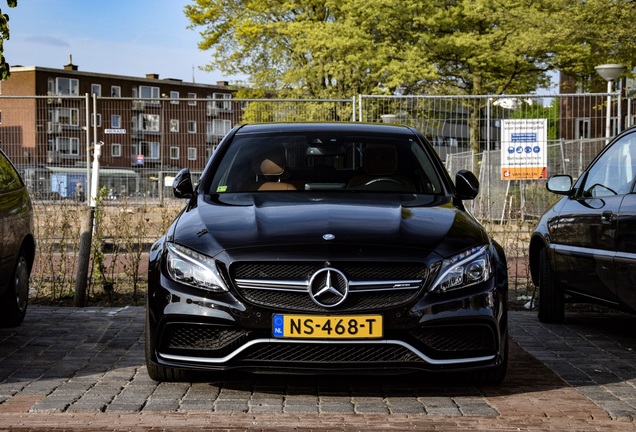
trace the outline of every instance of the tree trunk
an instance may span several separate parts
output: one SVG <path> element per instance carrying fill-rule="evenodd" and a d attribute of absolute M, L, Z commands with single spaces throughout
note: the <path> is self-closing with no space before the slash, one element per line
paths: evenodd
<path fill-rule="evenodd" d="M 88 281 L 88 273 L 90 262 L 94 213 L 94 207 L 88 207 L 81 212 L 80 218 L 80 239 L 78 255 L 78 263 L 76 275 L 74 298 L 74 306 L 78 307 L 82 307 L 86 306 L 87 289 Z"/>

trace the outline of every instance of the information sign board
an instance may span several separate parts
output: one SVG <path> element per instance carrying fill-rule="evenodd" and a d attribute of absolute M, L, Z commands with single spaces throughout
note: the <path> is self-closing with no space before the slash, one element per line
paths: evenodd
<path fill-rule="evenodd" d="M 502 123 L 501 136 L 501 180 L 519 180 L 542 179 L 547 178 L 547 130 L 548 124 L 547 119 L 503 119 Z"/>

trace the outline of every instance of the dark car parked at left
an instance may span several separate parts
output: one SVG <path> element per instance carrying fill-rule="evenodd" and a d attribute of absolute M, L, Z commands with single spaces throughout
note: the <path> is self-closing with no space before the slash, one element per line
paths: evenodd
<path fill-rule="evenodd" d="M 0 149 L 0 326 L 17 326 L 23 321 L 27 309 L 29 290 L 29 279 L 35 256 L 35 244 L 33 210 L 32 203 L 27 189 L 20 175 L 14 166 L 4 153 Z"/>
<path fill-rule="evenodd" d="M 288 123 L 238 126 L 219 145 L 195 187 L 187 169 L 175 177 L 174 193 L 188 202 L 164 236 L 152 246 L 149 257 L 146 341 L 146 364 L 152 380 L 185 380 L 194 371 L 224 372 L 229 371 L 328 374 L 401 374 L 419 372 L 451 373 L 482 384 L 500 383 L 506 374 L 508 354 L 507 273 L 504 251 L 466 209 L 463 202 L 477 196 L 479 184 L 472 172 L 459 171 L 453 183 L 433 148 L 416 129 L 404 126 L 354 123 Z"/>
<path fill-rule="evenodd" d="M 544 322 L 562 322 L 565 316 L 565 306 L 566 302 L 595 303 L 636 314 L 636 191 L 634 182 L 636 177 L 636 128 L 631 128 L 619 135 L 602 150 L 575 182 L 570 175 L 555 175 L 548 179 L 547 190 L 562 196 L 541 218 L 532 236 L 529 251 L 531 275 L 534 283 L 539 287 L 539 319 Z"/>

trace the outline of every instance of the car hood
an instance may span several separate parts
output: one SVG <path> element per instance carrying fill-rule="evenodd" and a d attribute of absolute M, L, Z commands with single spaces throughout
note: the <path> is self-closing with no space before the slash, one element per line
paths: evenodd
<path fill-rule="evenodd" d="M 433 251 L 445 258 L 469 247 L 487 242 L 487 236 L 484 230 L 470 215 L 456 207 L 448 197 L 403 195 L 363 194 L 339 196 L 324 194 L 286 193 L 260 193 L 256 194 L 227 194 L 204 197 L 199 195 L 197 204 L 180 215 L 170 239 L 211 256 L 223 253 L 253 255 L 262 258 L 270 251 L 274 259 L 308 257 L 325 258 L 325 252 L 331 257 L 339 251 L 348 257 L 376 253 L 379 257 L 392 251 L 398 256 L 407 250 L 410 257 L 415 253 L 423 257 Z"/>

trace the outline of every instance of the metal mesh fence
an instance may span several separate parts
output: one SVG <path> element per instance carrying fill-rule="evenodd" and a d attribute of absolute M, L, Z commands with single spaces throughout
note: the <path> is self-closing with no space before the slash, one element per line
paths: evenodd
<path fill-rule="evenodd" d="M 109 199 L 131 198 L 148 200 L 169 198 L 172 178 L 181 168 L 189 168 L 196 180 L 221 139 L 235 126 L 243 122 L 314 121 L 353 121 L 353 99 L 325 100 L 286 100 L 159 98 L 151 99 L 108 97 L 48 97 L 0 97 L 1 126 L 0 131 L 0 146 L 18 167 L 34 197 L 45 200 L 72 199 L 85 202 L 90 180 L 89 168 L 96 143 L 104 143 L 101 148 L 99 186 L 106 189 Z"/>
<path fill-rule="evenodd" d="M 362 121 L 406 124 L 420 130 L 434 146 L 451 174 L 463 169 L 471 170 L 479 177 L 482 191 L 476 200 L 470 204 L 473 212 L 480 220 L 501 223 L 536 219 L 556 198 L 546 191 L 544 179 L 524 180 L 502 180 L 502 140 L 506 151 L 502 125 L 507 121 L 545 119 L 546 165 L 545 177 L 563 172 L 577 178 L 613 135 L 619 133 L 622 125 L 631 125 L 631 116 L 623 117 L 623 112 L 631 113 L 631 100 L 622 100 L 616 95 L 611 95 L 609 122 L 607 122 L 608 94 L 539 95 L 488 96 L 359 96 L 358 117 Z"/>
<path fill-rule="evenodd" d="M 612 97 L 610 122 L 606 122 L 607 94 L 540 95 L 466 97 L 462 96 L 360 96 L 350 99 L 316 100 L 294 99 L 227 99 L 162 98 L 68 97 L 0 97 L 0 145 L 20 169 L 34 197 L 45 200 L 74 199 L 83 203 L 89 190 L 91 156 L 95 143 L 102 143 L 99 187 L 105 188 L 109 199 L 126 199 L 162 200 L 171 198 L 170 186 L 173 176 L 182 168 L 188 167 L 196 179 L 222 138 L 233 127 L 242 123 L 292 121 L 352 121 L 398 123 L 416 127 L 430 140 L 452 174 L 461 169 L 473 170 L 481 181 L 482 191 L 477 200 L 471 204 L 474 214 L 484 220 L 504 222 L 510 220 L 534 218 L 541 214 L 554 198 L 544 191 L 544 180 L 501 180 L 502 122 L 512 119 L 547 119 L 547 175 L 566 172 L 576 178 L 611 137 L 620 131 L 621 124 L 630 124 L 630 118 L 621 120 L 628 101 Z"/>

